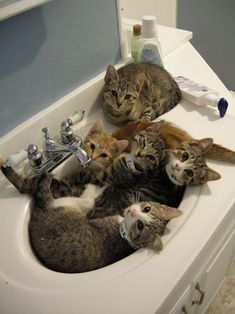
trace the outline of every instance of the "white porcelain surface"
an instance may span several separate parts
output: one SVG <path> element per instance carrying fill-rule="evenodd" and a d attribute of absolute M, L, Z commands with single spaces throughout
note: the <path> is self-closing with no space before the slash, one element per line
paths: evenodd
<path fill-rule="evenodd" d="M 28 240 L 27 227 L 29 215 L 30 201 L 28 196 L 19 194 L 1 175 L 0 213 L 0 312 L 6 314 L 22 313 L 26 314 L 37 313 L 154 313 L 161 305 L 196 257 L 200 254 L 202 248 L 231 208 L 235 198 L 235 185 L 234 181 L 235 167 L 217 162 L 209 162 L 211 166 L 223 175 L 221 180 L 209 183 L 201 187 L 194 187 L 188 188 L 180 207 L 185 212 L 182 216 L 169 222 L 169 231 L 163 238 L 165 246 L 161 253 L 156 254 L 149 250 L 140 250 L 119 262 L 99 270 L 80 274 L 64 274 L 51 271 L 42 266 L 33 255 Z M 184 101 L 171 111 L 162 117 L 176 123 L 197 138 L 212 136 L 216 142 L 235 149 L 235 145 L 232 136 L 235 130 L 235 110 L 233 106 L 234 100 L 220 80 L 188 42 L 167 56 L 165 62 L 167 69 L 174 75 L 182 74 L 217 90 L 230 101 L 230 107 L 226 116 L 221 120 L 214 109 L 200 108 Z M 88 127 L 92 122 L 103 115 L 100 109 L 101 99 L 100 93 L 103 83 L 103 74 L 79 88 L 72 93 L 17 128 L 0 140 L 1 153 L 6 157 L 9 153 L 13 153 L 26 146 L 31 142 L 41 146 L 42 138 L 40 131 L 42 127 L 49 126 L 52 135 L 56 136 L 61 121 L 78 109 L 86 110 L 85 119 L 75 127 L 75 132 Z M 115 128 L 104 120 L 104 127 L 110 130 Z"/>

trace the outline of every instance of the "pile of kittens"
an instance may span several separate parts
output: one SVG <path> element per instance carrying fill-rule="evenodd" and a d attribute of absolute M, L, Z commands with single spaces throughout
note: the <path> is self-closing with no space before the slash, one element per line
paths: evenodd
<path fill-rule="evenodd" d="M 101 121 L 96 121 L 89 131 L 83 143 L 83 147 L 92 160 L 89 166 L 85 168 L 78 164 L 76 171 L 60 179 L 47 172 L 39 176 L 25 177 L 1 160 L 1 171 L 20 192 L 29 194 L 34 199 L 29 224 L 29 237 L 34 252 L 42 264 L 54 271 L 72 273 L 91 271 L 111 264 L 129 255 L 139 248 L 149 248 L 159 251 L 163 248 L 161 237 L 168 222 L 182 214 L 178 208 L 187 185 L 196 185 L 219 179 L 221 175 L 206 165 L 206 158 L 235 163 L 235 152 L 214 143 L 211 138 L 196 140 L 186 132 L 171 123 L 162 120 L 152 121 L 162 114 L 174 108 L 180 101 L 181 95 L 178 85 L 166 70 L 150 63 L 128 64 L 117 71 L 112 64 L 108 66 L 105 77 L 103 112 L 106 119 L 119 127 L 111 135 L 104 130 Z"/>

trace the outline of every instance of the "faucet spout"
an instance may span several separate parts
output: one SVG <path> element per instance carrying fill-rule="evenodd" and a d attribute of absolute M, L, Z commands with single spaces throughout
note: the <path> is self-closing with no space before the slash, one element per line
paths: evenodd
<path fill-rule="evenodd" d="M 76 145 L 77 144 L 72 144 L 63 146 L 55 145 L 57 144 L 53 144 L 49 146 L 47 146 L 47 153 L 51 154 L 66 153 L 71 153 L 76 157 L 77 157 L 81 165 L 85 167 L 85 166 L 89 165 L 87 164 L 91 161 L 91 157 L 90 159 L 87 154 L 81 147 Z"/>
<path fill-rule="evenodd" d="M 82 148 L 72 144 L 73 145 L 67 145 L 67 147 L 68 151 L 69 151 L 78 158 L 78 159 L 82 166 L 86 167 L 90 162 L 91 160 L 91 158 L 89 158 L 86 152 Z"/>

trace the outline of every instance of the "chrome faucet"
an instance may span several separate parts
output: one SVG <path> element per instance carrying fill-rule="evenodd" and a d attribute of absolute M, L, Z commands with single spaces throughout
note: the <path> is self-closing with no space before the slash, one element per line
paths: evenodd
<path fill-rule="evenodd" d="M 74 136 L 71 143 L 62 145 L 57 145 L 55 141 L 51 139 L 49 133 L 49 129 L 46 127 L 41 130 L 44 134 L 45 139 L 44 146 L 44 153 L 47 158 L 47 162 L 42 165 L 41 168 L 46 168 L 47 171 L 51 171 L 62 162 L 66 159 L 72 155 L 74 155 L 79 161 L 81 165 L 85 167 L 89 164 L 91 160 L 88 156 L 87 154 L 81 147 L 82 140 L 78 137 L 76 137 L 76 142 Z"/>
<path fill-rule="evenodd" d="M 36 174 L 40 174 L 44 172 L 50 172 L 56 168 L 60 164 L 68 158 L 73 155 L 78 159 L 80 164 L 85 167 L 89 164 L 91 160 L 88 156 L 86 152 L 81 148 L 82 142 L 80 137 L 74 135 L 71 126 L 77 122 L 82 120 L 84 115 L 84 111 L 77 111 L 66 120 L 62 122 L 60 128 L 60 138 L 56 141 L 50 137 L 49 132 L 49 128 L 45 127 L 41 130 L 44 134 L 45 140 L 43 145 L 43 149 L 41 152 L 36 145 L 30 144 L 27 149 L 23 149 L 16 154 L 11 154 L 5 162 L 5 166 L 17 166 L 27 158 L 30 162 L 30 173 Z"/>

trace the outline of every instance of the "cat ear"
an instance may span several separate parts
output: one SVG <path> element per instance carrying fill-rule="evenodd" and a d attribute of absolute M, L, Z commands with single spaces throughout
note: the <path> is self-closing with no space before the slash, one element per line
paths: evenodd
<path fill-rule="evenodd" d="M 202 154 L 205 154 L 212 145 L 213 143 L 213 139 L 211 138 L 203 138 L 205 139 L 197 140 L 198 146 L 201 151 Z"/>
<path fill-rule="evenodd" d="M 164 215 L 166 220 L 170 220 L 179 216 L 182 215 L 182 211 L 177 208 L 165 205 L 161 205 L 164 209 Z"/>
<path fill-rule="evenodd" d="M 208 167 L 205 170 L 205 172 L 203 176 L 198 180 L 200 180 L 200 184 L 203 184 L 209 181 L 212 181 L 217 180 L 221 178 L 221 175 L 219 173 L 212 169 Z"/>
<path fill-rule="evenodd" d="M 89 131 L 88 135 L 89 133 L 89 135 L 97 133 L 95 134 L 99 134 L 103 132 L 103 128 L 102 123 L 100 120 L 96 120 L 94 124 Z"/>
<path fill-rule="evenodd" d="M 165 121 L 163 120 L 160 121 L 155 123 L 153 123 L 146 128 L 147 133 L 154 133 L 159 134 L 159 133 L 161 129 L 165 123 Z"/>
<path fill-rule="evenodd" d="M 156 238 L 154 242 L 153 241 L 153 245 L 152 248 L 157 251 L 161 251 L 163 248 L 163 244 L 160 236 L 158 235 L 156 235 Z"/>
<path fill-rule="evenodd" d="M 127 140 L 119 140 L 113 144 L 113 148 L 115 152 L 115 153 L 117 156 L 121 154 L 127 147 L 129 145 L 129 141 Z"/>
<path fill-rule="evenodd" d="M 114 66 L 112 65 L 108 65 L 105 76 L 104 81 L 105 79 L 105 84 L 109 84 L 114 80 L 118 80 L 118 74 Z"/>
<path fill-rule="evenodd" d="M 138 92 L 140 92 L 142 88 L 145 81 L 146 77 L 144 73 L 138 73 L 134 78 L 132 81 L 132 85 L 134 89 Z"/>

